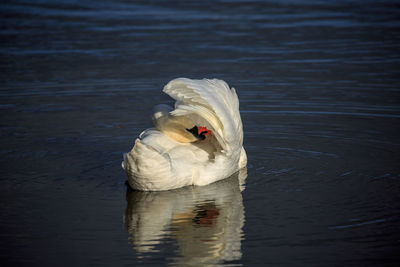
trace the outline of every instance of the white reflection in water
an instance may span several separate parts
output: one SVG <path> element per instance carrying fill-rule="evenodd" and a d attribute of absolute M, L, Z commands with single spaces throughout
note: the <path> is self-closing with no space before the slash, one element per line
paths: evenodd
<path fill-rule="evenodd" d="M 127 206 L 125 216 L 125 222 L 133 247 L 141 257 L 146 253 L 157 252 L 163 242 L 168 239 L 174 239 L 178 245 L 180 255 L 173 259 L 175 264 L 180 265 L 204 264 L 211 265 L 225 261 L 237 260 L 241 258 L 241 240 L 243 236 L 244 214 L 244 207 L 241 193 L 244 189 L 244 182 L 247 176 L 247 169 L 242 169 L 236 174 L 227 179 L 202 187 L 187 187 L 171 191 L 157 192 L 141 192 L 128 189 L 127 194 Z"/>

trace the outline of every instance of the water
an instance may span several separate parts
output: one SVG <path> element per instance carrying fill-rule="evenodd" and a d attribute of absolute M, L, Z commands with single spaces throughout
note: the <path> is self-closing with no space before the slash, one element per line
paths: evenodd
<path fill-rule="evenodd" d="M 357 266 L 398 264 L 400 243 L 400 157 L 399 148 L 400 92 L 400 11 L 398 1 L 199 1 L 195 2 L 165 1 L 35 1 L 2 1 L 0 9 L 0 96 L 1 122 L 0 253 L 1 265 L 55 266 L 90 265 L 116 266 L 127 265 L 225 265 L 229 266 L 278 265 Z M 123 153 L 130 149 L 137 135 L 151 124 L 148 113 L 155 104 L 172 102 L 160 91 L 168 81 L 176 77 L 224 79 L 238 90 L 249 162 L 247 172 L 203 188 L 184 188 L 176 191 L 155 193 L 131 192 L 125 185 L 126 177 L 120 166 Z"/>

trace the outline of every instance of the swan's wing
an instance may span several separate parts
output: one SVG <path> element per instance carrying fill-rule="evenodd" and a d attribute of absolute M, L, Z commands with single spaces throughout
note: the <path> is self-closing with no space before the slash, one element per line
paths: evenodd
<path fill-rule="evenodd" d="M 239 111 L 239 102 L 234 88 L 230 89 L 224 81 L 216 79 L 211 80 L 207 79 L 199 80 L 194 80 L 183 78 L 179 78 L 173 80 L 166 85 L 163 91 L 176 100 L 176 109 L 170 114 L 175 115 L 192 116 L 195 114 L 207 121 L 218 141 L 224 150 L 225 153 L 229 154 L 235 151 L 240 151 L 243 141 L 243 135 L 242 124 Z"/>

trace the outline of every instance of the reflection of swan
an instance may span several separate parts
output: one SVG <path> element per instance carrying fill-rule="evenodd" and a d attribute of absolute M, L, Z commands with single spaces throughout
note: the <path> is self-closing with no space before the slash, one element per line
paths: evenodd
<path fill-rule="evenodd" d="M 242 146 L 243 138 L 242 124 L 239 111 L 239 102 L 234 88 L 230 89 L 224 81 L 218 80 L 193 80 L 182 78 L 170 81 L 162 90 L 176 100 L 175 109 L 165 105 L 159 105 L 155 107 L 153 117 L 155 129 L 148 129 L 143 132 L 136 141 L 132 150 L 124 156 L 123 166 L 128 176 L 128 182 L 132 188 L 145 191 L 153 191 L 174 189 L 189 185 L 205 185 L 228 177 L 246 165 L 247 159 L 245 151 Z"/>
<path fill-rule="evenodd" d="M 244 222 L 244 210 L 241 192 L 244 188 L 242 184 L 247 176 L 247 170 L 245 169 L 227 179 L 202 187 L 187 187 L 171 191 L 157 192 L 144 192 L 127 190 L 127 205 L 125 217 L 125 223 L 135 250 L 141 255 L 147 252 L 154 252 L 159 249 L 164 239 L 176 239 L 181 257 L 174 258 L 175 263 L 181 265 L 195 265 L 214 264 L 223 261 L 237 260 L 241 258 L 241 249 L 242 229 Z"/>

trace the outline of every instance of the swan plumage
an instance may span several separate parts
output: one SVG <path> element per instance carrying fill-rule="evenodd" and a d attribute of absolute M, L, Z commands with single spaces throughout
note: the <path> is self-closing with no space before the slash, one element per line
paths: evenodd
<path fill-rule="evenodd" d="M 184 78 L 179 78 L 171 81 L 162 90 L 176 101 L 174 108 L 164 105 L 158 105 L 154 108 L 152 118 L 155 127 L 143 131 L 136 140 L 133 149 L 128 153 L 124 154 L 124 160 L 122 165 L 127 174 L 129 183 L 132 188 L 145 191 L 153 191 L 168 190 L 190 185 L 205 185 L 226 178 L 247 165 L 246 153 L 243 147 L 243 136 L 242 123 L 239 111 L 239 101 L 235 89 L 228 86 L 224 81 L 216 79 L 209 79 L 195 80 Z M 195 133 L 200 128 L 202 132 Z"/>

